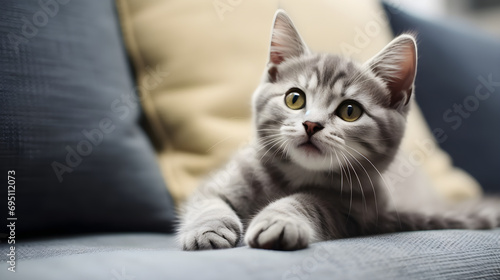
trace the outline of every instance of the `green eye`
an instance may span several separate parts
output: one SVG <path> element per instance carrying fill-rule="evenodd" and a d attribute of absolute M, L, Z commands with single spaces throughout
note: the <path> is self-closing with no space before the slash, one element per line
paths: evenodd
<path fill-rule="evenodd" d="M 349 122 L 353 122 L 359 119 L 363 113 L 363 110 L 361 106 L 356 102 L 352 100 L 349 100 L 344 102 L 338 107 L 337 111 L 337 115 L 342 119 L 345 121 Z"/>
<path fill-rule="evenodd" d="M 285 96 L 285 104 L 291 109 L 295 110 L 302 109 L 305 105 L 305 101 L 306 101 L 305 97 L 305 93 L 301 90 L 297 88 L 290 88 L 292 89 L 288 90 Z"/>

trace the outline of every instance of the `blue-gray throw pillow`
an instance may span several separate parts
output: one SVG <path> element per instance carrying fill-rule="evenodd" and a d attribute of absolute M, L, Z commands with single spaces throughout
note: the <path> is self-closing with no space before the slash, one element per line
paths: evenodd
<path fill-rule="evenodd" d="M 53 0 L 35 1 L 3 0 L 0 16 L 0 175 L 2 188 L 0 219 L 15 223 L 15 235 L 108 231 L 152 231 L 169 232 L 173 229 L 174 211 L 173 204 L 157 165 L 153 148 L 139 125 L 140 107 L 124 48 L 113 0 L 85 1 Z M 4 226 L 0 231 L 4 236 L 8 229 Z"/>
<path fill-rule="evenodd" d="M 392 28 L 395 34 L 411 31 L 416 31 L 418 35 L 419 58 L 416 82 L 416 98 L 425 117 L 441 147 L 451 155 L 455 165 L 464 169 L 477 179 L 486 191 L 500 193 L 500 128 L 500 39 L 487 35 L 471 26 L 450 20 L 430 20 L 411 15 L 392 6 L 384 4 Z"/>

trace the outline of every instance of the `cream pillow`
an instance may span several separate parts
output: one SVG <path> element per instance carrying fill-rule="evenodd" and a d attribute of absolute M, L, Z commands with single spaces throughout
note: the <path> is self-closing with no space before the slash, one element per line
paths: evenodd
<path fill-rule="evenodd" d="M 256 1 L 228 0 L 194 1 L 118 0 L 125 40 L 136 70 L 142 105 L 153 131 L 151 136 L 159 143 L 158 159 L 169 188 L 177 202 L 184 200 L 193 190 L 203 177 L 226 161 L 235 150 L 249 139 L 251 134 L 251 119 L 250 104 L 252 92 L 258 84 L 267 60 L 272 19 L 277 8 L 284 8 L 291 17 L 310 48 L 317 51 L 345 54 L 364 61 L 382 49 L 391 39 L 390 28 L 385 20 L 385 15 L 377 0 L 325 1 L 276 0 Z M 431 139 L 431 153 L 425 153 L 425 158 L 418 167 L 423 169 L 439 192 L 449 198 L 462 198 L 478 195 L 480 188 L 470 176 L 452 166 L 448 156 L 438 148 L 418 110 L 413 110 L 409 122 L 408 135 L 402 147 L 407 150 L 408 155 L 421 148 L 417 139 Z"/>

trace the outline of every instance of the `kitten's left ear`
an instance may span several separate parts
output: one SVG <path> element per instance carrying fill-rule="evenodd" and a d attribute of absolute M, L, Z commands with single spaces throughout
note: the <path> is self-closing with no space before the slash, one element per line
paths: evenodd
<path fill-rule="evenodd" d="M 367 63 L 375 75 L 381 78 L 390 92 L 390 106 L 394 108 L 400 108 L 408 104 L 413 91 L 415 78 L 417 69 L 417 48 L 415 38 L 411 35 L 405 34 L 399 36 L 392 41 L 378 54 Z"/>
<path fill-rule="evenodd" d="M 276 67 L 284 61 L 291 58 L 300 56 L 304 54 L 308 54 L 309 50 L 299 34 L 293 23 L 284 10 L 278 10 L 275 15 L 273 24 L 269 58 L 269 77 L 272 81 L 276 79 L 277 71 Z"/>

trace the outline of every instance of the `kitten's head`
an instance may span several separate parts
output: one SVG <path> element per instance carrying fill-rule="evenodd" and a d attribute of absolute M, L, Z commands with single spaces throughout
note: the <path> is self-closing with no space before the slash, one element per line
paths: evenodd
<path fill-rule="evenodd" d="M 277 11 L 273 27 L 268 67 L 262 82 L 254 94 L 254 116 L 260 148 L 263 153 L 279 159 L 290 161 L 306 169 L 320 171 L 339 170 L 339 165 L 347 165 L 346 159 L 369 160 L 379 168 L 384 168 L 392 159 L 397 150 L 403 136 L 411 96 L 413 91 L 417 59 L 416 43 L 412 35 L 403 35 L 396 38 L 378 54 L 366 63 L 359 64 L 345 57 L 328 54 L 317 54 L 310 51 L 286 14 L 282 11 Z"/>

